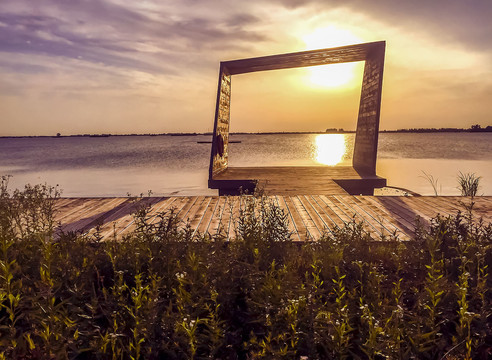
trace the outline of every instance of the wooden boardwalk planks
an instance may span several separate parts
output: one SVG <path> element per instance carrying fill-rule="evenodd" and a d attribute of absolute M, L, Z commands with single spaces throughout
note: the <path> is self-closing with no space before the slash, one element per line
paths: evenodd
<path fill-rule="evenodd" d="M 359 187 L 363 188 L 369 183 L 373 184 L 373 187 L 380 187 L 386 185 L 386 180 L 373 175 L 362 175 L 350 166 L 337 166 L 333 167 L 319 166 L 302 166 L 298 167 L 284 166 L 279 166 L 275 167 L 230 167 L 218 174 L 214 175 L 211 188 L 228 189 L 238 186 L 249 187 L 249 183 L 253 181 L 258 181 L 258 188 L 262 190 L 266 195 L 279 195 L 288 196 L 322 194 L 348 194 L 348 192 L 336 181 L 347 181 L 351 184 L 349 187 L 355 189 Z"/>
<path fill-rule="evenodd" d="M 416 218 L 420 218 L 420 222 L 425 226 L 429 226 L 429 220 L 439 214 L 443 216 L 456 215 L 459 211 L 466 213 L 471 199 L 460 197 L 441 197 L 353 196 L 345 194 L 328 195 L 316 194 L 299 194 L 290 196 L 274 195 L 264 199 L 283 210 L 288 220 L 288 227 L 294 241 L 316 240 L 323 235 L 332 233 L 334 228 L 341 227 L 351 221 L 362 222 L 367 232 L 376 240 L 384 239 L 388 236 L 396 236 L 402 240 L 409 239 L 414 234 Z M 98 233 L 103 239 L 120 238 L 136 229 L 134 213 L 140 208 L 147 207 L 146 217 L 148 224 L 157 224 L 163 216 L 169 215 L 172 211 L 184 225 L 189 224 L 194 236 L 206 234 L 213 236 L 220 232 L 224 239 L 231 240 L 237 235 L 239 212 L 244 209 L 248 201 L 255 201 L 257 211 L 260 200 L 245 196 L 241 197 L 237 196 L 192 196 L 188 197 L 152 197 L 139 199 L 121 198 L 63 198 L 57 200 L 55 218 L 63 230 L 91 234 L 98 228 Z M 475 197 L 472 212 L 474 219 L 482 218 L 487 223 L 492 222 L 492 197 Z"/>

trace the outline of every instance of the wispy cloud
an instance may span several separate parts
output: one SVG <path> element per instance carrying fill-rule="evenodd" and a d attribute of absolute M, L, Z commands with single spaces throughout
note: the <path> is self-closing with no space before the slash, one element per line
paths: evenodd
<path fill-rule="evenodd" d="M 258 20 L 252 15 L 238 14 L 222 19 L 207 18 L 192 14 L 187 17 L 177 17 L 163 10 L 156 9 L 148 14 L 140 10 L 107 1 L 98 0 L 80 1 L 45 1 L 42 5 L 33 9 L 30 1 L 19 0 L 15 6 L 5 6 L 0 16 L 0 22 L 4 24 L 0 36 L 0 52 L 14 54 L 41 54 L 56 57 L 78 59 L 100 64 L 156 73 L 174 73 L 177 64 L 187 63 L 199 51 L 224 47 L 244 46 L 245 41 L 257 42 L 263 40 L 264 36 L 244 30 L 244 27 Z M 182 56 L 185 51 L 190 56 Z"/>

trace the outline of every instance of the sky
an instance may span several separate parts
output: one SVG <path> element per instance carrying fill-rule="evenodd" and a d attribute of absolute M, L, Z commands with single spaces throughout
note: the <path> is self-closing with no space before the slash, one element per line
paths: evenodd
<path fill-rule="evenodd" d="M 380 129 L 431 127 L 469 127 L 474 124 L 492 125 L 492 0 L 418 0 L 414 1 L 352 0 L 251 0 L 247 1 L 203 0 L 1 0 L 0 5 L 0 136 L 112 133 L 212 132 L 220 61 L 230 60 L 385 40 L 386 50 Z M 231 131 L 322 131 L 328 128 L 354 129 L 356 125 L 363 63 L 354 63 L 343 69 L 331 64 L 332 73 L 322 73 L 322 69 L 306 68 L 235 75 L 232 79 Z"/>

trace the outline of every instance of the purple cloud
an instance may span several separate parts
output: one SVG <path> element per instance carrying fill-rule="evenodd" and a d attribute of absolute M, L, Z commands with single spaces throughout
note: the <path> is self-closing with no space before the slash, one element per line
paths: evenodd
<path fill-rule="evenodd" d="M 243 26 L 259 21 L 254 16 L 242 14 L 233 16 L 220 23 L 213 19 L 193 15 L 183 18 L 176 18 L 164 11 L 147 13 L 102 0 L 74 1 L 61 1 L 57 0 L 45 1 L 42 6 L 33 7 L 26 1 L 18 0 L 15 11 L 7 6 L 0 7 L 0 52 L 15 54 L 38 54 L 61 58 L 81 59 L 88 62 L 154 73 L 175 73 L 176 64 L 181 64 L 191 60 L 190 56 L 183 56 L 183 52 L 191 53 L 205 49 L 214 49 L 220 46 L 232 48 L 241 46 L 245 42 L 263 41 L 266 37 L 243 30 Z M 144 46 L 151 47 L 153 51 L 141 50 Z"/>

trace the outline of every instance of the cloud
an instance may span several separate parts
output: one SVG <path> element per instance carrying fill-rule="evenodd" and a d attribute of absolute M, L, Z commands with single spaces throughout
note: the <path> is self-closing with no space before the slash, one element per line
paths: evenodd
<path fill-rule="evenodd" d="M 103 0 L 73 1 L 46 1 L 33 12 L 30 2 L 19 0 L 14 10 L 7 7 L 0 16 L 0 23 L 4 24 L 0 37 L 0 52 L 16 54 L 42 54 L 60 58 L 82 59 L 89 62 L 155 73 L 176 73 L 176 64 L 184 64 L 195 57 L 198 52 L 209 49 L 231 48 L 243 46 L 245 42 L 256 42 L 266 39 L 263 35 L 244 30 L 244 27 L 259 20 L 250 14 L 234 14 L 223 19 L 207 18 L 192 14 L 186 17 L 177 17 L 170 13 L 157 9 L 152 12 L 146 13 L 133 8 Z"/>
<path fill-rule="evenodd" d="M 165 66 L 157 66 L 149 62 L 139 60 L 135 55 L 136 51 L 130 46 L 120 43 L 116 43 L 104 38 L 86 38 L 76 33 L 65 30 L 70 27 L 65 21 L 46 16 L 14 15 L 1 15 L 0 20 L 9 25 L 0 35 L 0 51 L 8 53 L 29 55 L 36 54 L 42 54 L 54 57 L 65 57 L 75 59 L 84 59 L 90 62 L 110 65 L 119 67 L 134 68 L 146 71 L 166 71 Z"/>
<path fill-rule="evenodd" d="M 361 0 L 276 0 L 277 3 L 289 8 L 299 8 L 311 6 L 315 6 L 319 12 L 332 10 L 336 8 L 345 8 L 357 13 L 365 14 L 392 27 L 405 28 L 407 32 L 426 33 L 430 36 L 435 37 L 446 43 L 453 42 L 471 50 L 490 51 L 492 43 L 492 23 L 490 19 L 492 15 L 492 2 L 485 0 L 466 1 L 458 0 L 430 0 L 398 1 L 376 0 L 371 1 Z"/>

